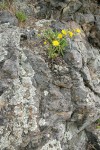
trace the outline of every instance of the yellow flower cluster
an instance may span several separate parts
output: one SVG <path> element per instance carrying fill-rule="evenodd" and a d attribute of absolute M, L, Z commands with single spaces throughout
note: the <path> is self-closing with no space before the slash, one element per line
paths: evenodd
<path fill-rule="evenodd" d="M 59 32 L 57 36 L 58 40 L 56 40 L 56 39 L 52 41 L 52 45 L 55 46 L 55 47 L 60 45 L 60 44 L 59 40 L 66 36 L 67 34 L 71 39 L 75 34 L 76 33 L 81 33 L 81 30 L 79 28 L 72 30 L 73 31 L 63 29 L 60 34 Z M 44 41 L 44 45 L 48 44 L 46 43 L 48 42 Z"/>
<path fill-rule="evenodd" d="M 65 36 L 66 36 L 67 33 L 66 30 L 62 30 L 61 33 L 58 34 L 57 38 L 60 39 L 61 39 Z M 55 40 L 52 42 L 53 46 L 59 46 L 60 44 L 59 40 Z"/>
<path fill-rule="evenodd" d="M 44 45 L 48 45 L 46 47 L 48 50 L 48 57 L 52 59 L 54 59 L 58 56 L 62 55 L 63 56 L 67 46 L 69 46 L 67 45 L 71 43 L 68 43 L 67 39 L 69 38 L 71 39 L 72 37 L 72 40 L 74 36 L 82 32 L 81 31 L 79 28 L 75 28 L 77 29 L 66 29 L 68 30 L 62 29 L 61 32 L 55 31 L 55 32 L 51 29 L 49 29 L 44 32 L 43 39 L 45 39 L 44 41 Z"/>

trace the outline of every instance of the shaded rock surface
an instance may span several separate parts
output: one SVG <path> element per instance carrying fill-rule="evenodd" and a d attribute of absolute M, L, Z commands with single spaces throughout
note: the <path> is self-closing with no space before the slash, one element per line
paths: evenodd
<path fill-rule="evenodd" d="M 9 12 L 7 11 L 1 11 L 0 14 L 0 24 L 7 23 L 9 23 L 13 25 L 18 25 L 18 21 L 16 17 Z"/>
<path fill-rule="evenodd" d="M 84 6 L 82 0 L 73 1 L 71 0 L 54 0 L 36 1 L 32 0 L 30 4 L 34 4 L 34 12 L 26 10 L 29 9 L 27 3 L 31 1 L 16 1 L 16 5 L 21 7 L 29 15 L 35 14 L 38 17 L 51 17 L 51 11 L 54 18 L 55 18 L 57 12 L 60 16 L 61 21 L 43 20 L 33 23 L 35 24 L 33 28 L 22 28 L 12 25 L 16 25 L 10 18 L 2 17 L 0 19 L 6 20 L 0 24 L 0 135 L 1 133 L 0 146 L 0 150 L 68 150 L 100 150 L 100 130 L 96 126 L 96 122 L 100 117 L 100 64 L 99 33 L 100 31 L 99 26 L 100 22 L 99 15 L 100 11 L 99 10 L 99 2 L 92 0 L 86 5 L 88 1 L 84 1 Z M 54 28 L 59 29 L 77 28 L 78 27 L 83 29 L 81 34 L 77 36 L 71 41 L 70 45 L 66 50 L 63 58 L 57 58 L 57 61 L 52 62 L 47 58 L 47 54 L 40 40 L 37 36 L 38 31 L 41 31 L 46 28 L 46 23 Z M 95 5 L 93 12 L 92 8 L 88 8 L 90 3 Z M 70 15 L 72 19 L 70 21 L 69 17 Z M 75 18 L 73 22 L 73 14 Z M 77 15 L 81 15 L 80 19 Z M 2 14 L 6 12 L 3 10 Z M 93 41 L 91 46 L 91 41 Z M 44 13 L 48 11 L 48 13 Z"/>

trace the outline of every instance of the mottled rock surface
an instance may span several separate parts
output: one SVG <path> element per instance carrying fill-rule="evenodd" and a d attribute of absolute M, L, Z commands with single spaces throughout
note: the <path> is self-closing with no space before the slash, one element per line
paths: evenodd
<path fill-rule="evenodd" d="M 84 124 L 88 124 L 91 120 L 95 119 L 95 121 L 99 118 L 100 108 L 100 95 L 99 74 L 100 70 L 99 63 L 100 57 L 97 49 L 91 48 L 88 43 L 87 45 L 80 36 L 79 42 L 74 41 L 71 49 L 67 50 L 64 56 L 64 64 L 54 64 L 54 69 L 52 70 L 50 69 L 48 64 L 45 60 L 40 54 L 36 54 L 36 50 L 34 46 L 33 50 L 26 48 L 20 48 L 20 41 L 21 33 L 19 28 L 7 25 L 0 25 L 0 45 L 1 49 L 0 54 L 0 65 L 1 69 L 0 76 L 1 80 L 0 89 L 0 101 L 1 117 L 0 121 L 1 125 L 1 148 L 2 150 L 6 148 L 11 150 L 14 149 L 39 149 L 44 150 L 51 149 L 55 149 L 63 150 L 68 148 L 72 150 L 80 149 L 85 150 L 88 139 L 86 134 L 84 130 Z M 78 136 L 76 133 L 79 131 Z M 80 132 L 80 130 L 83 126 L 83 128 Z"/>
<path fill-rule="evenodd" d="M 0 14 L 0 24 L 7 23 L 9 23 L 13 25 L 18 25 L 18 21 L 16 17 L 9 12 L 7 11 L 1 11 Z"/>
<path fill-rule="evenodd" d="M 52 13 L 57 12 L 53 15 L 54 19 L 58 11 L 62 16 L 62 21 L 55 20 L 40 20 L 23 28 L 17 26 L 17 24 L 13 24 L 15 18 L 12 14 L 12 19 L 5 17 L 0 18 L 1 19 L 8 20 L 0 23 L 0 133 L 1 137 L 0 142 L 0 149 L 3 150 L 100 150 L 100 130 L 97 126 L 97 122 L 100 117 L 100 63 L 99 34 L 100 30 L 99 27 L 100 21 L 99 16 L 100 10 L 95 8 L 99 7 L 99 2 L 94 0 L 90 0 L 91 4 L 91 8 L 87 4 L 88 0 L 85 0 L 83 6 L 83 0 L 78 1 L 70 0 L 49 0 L 41 1 L 37 0 L 37 4 L 34 0 L 30 2 L 26 0 L 27 1 L 16 1 L 16 5 L 21 7 L 28 14 L 32 15 L 32 9 L 28 11 L 29 7 L 27 3 L 34 4 L 34 9 L 37 17 L 45 17 L 50 13 L 52 7 L 53 8 Z M 57 29 L 80 28 L 82 32 L 70 41 L 70 45 L 66 50 L 64 56 L 58 58 L 53 62 L 48 59 L 46 50 L 42 44 L 37 34 L 47 27 L 46 24 L 48 24 L 52 27 Z M 70 15 L 75 16 L 74 20 L 67 21 L 67 19 Z M 45 9 L 49 11 L 45 15 Z M 92 4 L 96 4 L 93 6 L 94 12 L 92 8 Z M 33 5 L 29 6 L 33 8 Z M 42 16 L 41 11 L 44 15 Z M 91 46 L 91 41 L 93 41 Z"/>

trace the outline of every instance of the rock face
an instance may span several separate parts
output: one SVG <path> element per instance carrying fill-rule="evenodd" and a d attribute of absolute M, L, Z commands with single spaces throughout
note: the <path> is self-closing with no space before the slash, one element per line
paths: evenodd
<path fill-rule="evenodd" d="M 100 117 L 100 50 L 97 42 L 96 48 L 92 46 L 87 39 L 88 33 L 83 32 L 74 39 L 72 40 L 69 48 L 67 48 L 63 58 L 59 58 L 53 63 L 48 60 L 46 53 L 36 34 L 34 37 L 33 32 L 37 31 L 36 29 L 32 30 L 21 29 L 20 27 L 12 26 L 16 24 L 14 24 L 8 20 L 0 25 L 0 135 L 1 133 L 0 148 L 2 150 L 93 150 L 100 150 L 100 130 L 96 126 L 96 122 Z M 95 28 L 100 32 L 99 25 L 100 22 L 99 15 L 96 14 L 96 19 L 93 14 L 85 12 L 84 18 L 85 24 L 83 25 L 80 20 L 76 21 L 70 21 L 62 23 L 59 21 L 55 21 L 50 25 L 54 28 L 61 29 L 66 28 L 64 29 L 72 28 L 83 27 L 84 31 L 87 30 L 89 24 L 95 21 Z M 70 5 L 66 11 L 66 7 L 63 8 L 63 12 L 69 13 L 68 14 L 77 12 L 81 15 L 79 11 L 78 12 L 79 8 L 83 7 L 83 1 L 77 1 L 75 5 L 75 1 L 69 0 L 60 1 L 56 0 L 36 1 L 39 3 L 43 2 L 44 8 L 48 4 L 55 8 L 60 6 L 63 7 L 65 3 Z M 50 22 L 47 20 L 41 20 L 40 22 L 44 24 L 40 26 L 39 22 L 35 23 L 39 31 L 42 31 L 44 27 L 45 22 Z M 28 46 L 27 42 L 35 42 L 37 43 L 36 46 Z M 93 32 L 94 30 L 96 35 L 98 33 L 92 26 L 93 30 L 88 35 L 94 37 Z M 99 35 L 95 40 L 91 39 L 96 43 L 98 39 Z M 63 17 L 65 18 L 68 16 L 63 13 Z M 74 2 L 75 6 L 72 6 Z M 73 12 L 71 10 L 73 7 Z"/>
<path fill-rule="evenodd" d="M 82 26 L 82 27 L 86 34 L 89 41 L 92 45 L 100 48 L 100 13 L 100 2 L 97 0 L 45 0 L 43 1 L 39 1 L 35 6 L 34 13 L 35 13 L 37 18 L 53 18 L 57 20 L 64 21 L 70 21 L 74 20 L 75 21 Z"/>
<path fill-rule="evenodd" d="M 1 80 L 0 89 L 0 98 L 1 120 L 0 119 L 1 127 L 1 150 L 6 149 L 6 148 L 10 150 L 15 149 L 19 150 L 22 149 L 35 149 L 48 150 L 46 149 L 64 150 L 68 149 L 73 150 L 80 149 L 85 150 L 87 143 L 88 139 L 86 134 L 84 128 L 99 118 L 100 108 L 100 87 L 99 83 L 100 65 L 100 58 L 98 49 L 92 48 L 81 40 L 76 43 L 76 41 L 73 41 L 73 45 L 71 49 L 67 51 L 64 57 L 65 64 L 55 64 L 52 72 L 47 63 L 39 54 L 35 54 L 35 47 L 34 52 L 29 49 L 23 48 L 20 47 L 20 38 L 21 34 L 19 28 L 7 25 L 0 25 L 0 65 L 1 69 L 0 76 Z M 80 133 L 77 135 L 78 131 Z"/>

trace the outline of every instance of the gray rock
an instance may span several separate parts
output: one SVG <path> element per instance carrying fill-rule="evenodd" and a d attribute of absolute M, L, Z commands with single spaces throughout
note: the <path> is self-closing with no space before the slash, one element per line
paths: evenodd
<path fill-rule="evenodd" d="M 69 144 L 69 149 L 72 150 L 86 150 L 86 145 L 88 140 L 86 135 L 84 131 L 83 130 L 80 134 L 80 138 L 77 137 L 79 136 L 74 137 L 72 136 L 76 133 L 74 132 L 77 132 L 78 129 L 77 128 L 73 123 L 68 123 L 67 128 L 67 132 L 65 134 L 65 138 L 63 139 L 67 140 L 68 146 Z"/>
<path fill-rule="evenodd" d="M 82 70 L 83 79 L 88 82 L 91 82 L 91 78 L 90 73 L 88 67 L 84 67 Z"/>
<path fill-rule="evenodd" d="M 65 5 L 65 3 L 71 1 L 69 0 L 46 0 L 46 1 L 51 3 L 52 6 L 56 7 L 60 6 L 64 3 Z"/>
<path fill-rule="evenodd" d="M 66 52 L 66 54 L 64 56 L 64 60 L 69 64 L 74 67 L 80 69 L 82 68 L 82 57 L 80 53 L 76 50 L 72 50 L 68 52 Z"/>
<path fill-rule="evenodd" d="M 5 10 L 6 11 L 0 11 L 0 24 L 7 23 L 11 23 L 9 24 L 13 25 L 17 26 L 18 25 L 18 21 L 16 17 L 9 12 Z"/>
<path fill-rule="evenodd" d="M 91 14 L 84 14 L 84 17 L 85 23 L 89 23 L 94 22 L 94 16 Z"/>
<path fill-rule="evenodd" d="M 84 22 L 84 14 L 78 12 L 78 13 L 75 14 L 75 19 L 77 23 L 83 24 Z"/>
<path fill-rule="evenodd" d="M 50 140 L 49 142 L 44 145 L 41 149 L 42 150 L 49 150 L 47 149 L 52 150 L 62 150 L 60 142 L 56 140 Z"/>
<path fill-rule="evenodd" d="M 6 60 L 3 66 L 3 69 L 4 73 L 9 74 L 11 78 L 16 78 L 18 75 L 18 70 L 17 69 L 18 65 L 17 67 L 15 62 L 10 60 Z"/>
<path fill-rule="evenodd" d="M 40 3 L 38 4 L 34 7 L 34 11 L 36 18 L 41 18 L 42 19 L 47 17 L 47 13 L 49 15 L 50 10 L 48 9 L 47 11 L 47 5 Z"/>
<path fill-rule="evenodd" d="M 78 13 L 74 16 L 76 17 L 76 22 L 81 24 L 86 23 L 93 23 L 95 20 L 93 14 L 86 14 Z"/>
<path fill-rule="evenodd" d="M 6 149 L 15 150 L 22 150 L 26 149 L 30 150 L 34 149 L 35 150 L 78 150 L 86 150 L 86 146 L 88 143 L 88 134 L 86 130 L 88 126 L 93 124 L 96 120 L 95 115 L 98 120 L 100 113 L 100 58 L 99 49 L 91 47 L 84 37 L 84 34 L 81 32 L 80 36 L 72 40 L 72 46 L 68 49 L 67 49 L 63 59 L 61 57 L 61 63 L 53 61 L 51 69 L 51 62 L 47 58 L 44 52 L 44 46 L 40 45 L 34 46 L 33 45 L 31 50 L 29 47 L 25 47 L 26 43 L 32 40 L 28 37 L 28 41 L 23 42 L 23 47 L 20 46 L 20 38 L 23 33 L 18 27 L 9 25 L 8 24 L 0 25 L 0 109 L 1 113 L 0 117 L 1 125 L 0 130 L 1 138 L 0 149 L 2 150 Z M 66 24 L 68 29 L 71 23 L 73 28 L 79 26 L 76 24 L 71 22 Z M 89 131 L 95 133 L 99 142 L 99 135 L 91 130 Z M 34 41 L 35 40 L 40 42 L 40 38 L 34 37 Z M 42 28 L 38 26 L 37 28 L 43 31 L 44 27 L 43 25 Z M 60 25 L 61 29 L 65 28 L 66 30 L 66 25 L 61 27 L 61 22 Z"/>
<path fill-rule="evenodd" d="M 82 3 L 78 0 L 74 1 L 72 1 L 65 7 L 64 7 L 62 15 L 62 19 L 67 20 L 68 16 L 74 14 L 82 5 Z"/>
<path fill-rule="evenodd" d="M 16 146 L 18 148 L 22 142 L 22 139 L 23 139 L 25 146 L 26 139 L 22 138 L 22 133 L 28 134 L 28 126 L 30 126 L 30 131 L 38 130 L 37 129 L 37 125 L 35 115 L 28 123 L 27 120 L 30 116 L 29 113 L 25 115 L 27 111 L 31 110 L 33 115 L 37 113 L 36 103 L 34 103 L 33 98 L 37 101 L 35 97 L 35 90 L 36 90 L 32 83 L 31 79 L 34 75 L 34 71 L 31 66 L 27 63 L 23 62 L 25 61 L 27 57 L 23 53 L 21 56 L 21 60 L 19 57 L 19 53 L 21 53 L 21 49 L 19 49 L 20 33 L 18 28 L 9 26 L 7 25 L 2 25 L 0 29 L 1 30 L 0 43 L 1 47 L 6 47 L 8 44 L 8 49 L 6 49 L 7 53 L 6 52 L 8 58 L 10 53 L 11 57 L 5 61 L 5 57 L 2 56 L 6 53 L 1 53 L 4 51 L 0 51 L 2 58 L 2 61 L 4 61 L 4 64 L 1 69 L 0 76 L 3 82 L 2 83 L 3 86 L 8 88 L 2 88 L 0 99 L 0 110 L 2 110 L 2 118 L 4 119 L 5 123 L 4 128 L 0 129 L 2 132 L 1 142 L 0 147 L 2 150 L 6 148 L 11 149 L 15 149 Z M 6 116 L 6 112 L 8 113 L 9 119 L 9 123 L 7 123 Z M 12 132 L 8 129 L 11 125 L 12 126 L 13 134 L 9 134 Z M 16 57 L 15 62 L 11 54 L 15 55 Z M 4 133 L 4 129 L 7 126 L 7 131 L 8 132 Z M 24 107 L 22 106 L 24 108 L 20 108 L 20 104 L 24 105 Z M 28 98 L 30 102 L 30 104 L 28 104 L 28 103 Z M 21 124 L 23 124 L 22 127 L 21 129 Z M 14 145 L 10 144 L 13 142 Z M 5 145 L 4 141 L 6 141 Z M 6 104 L 9 103 L 9 105 Z"/>
<path fill-rule="evenodd" d="M 95 21 L 98 29 L 100 32 L 100 16 L 98 15 L 94 16 L 96 17 L 96 21 Z"/>

